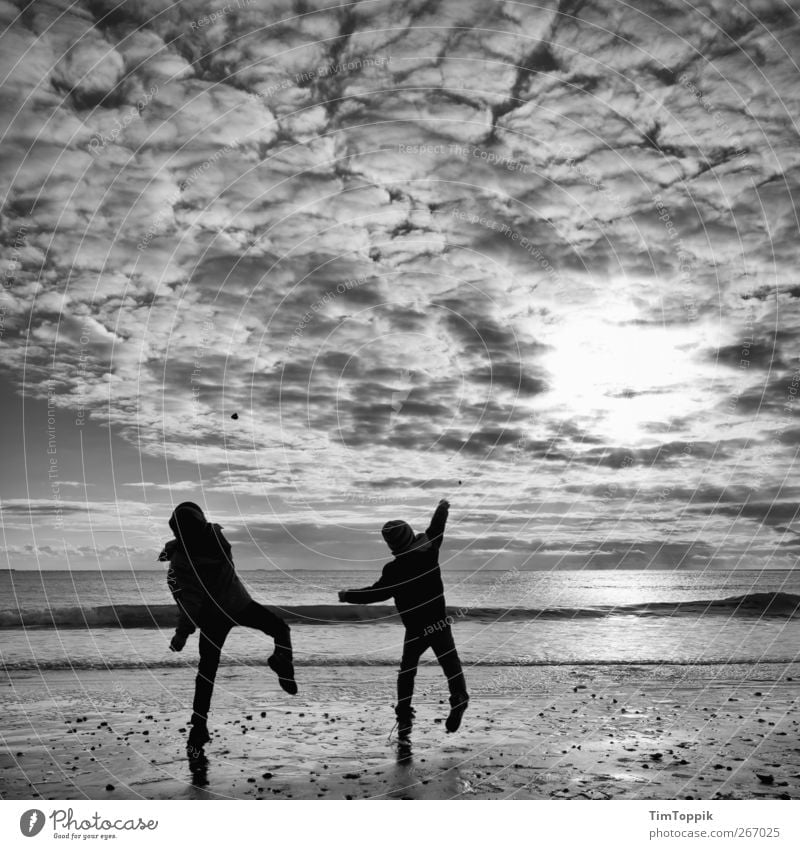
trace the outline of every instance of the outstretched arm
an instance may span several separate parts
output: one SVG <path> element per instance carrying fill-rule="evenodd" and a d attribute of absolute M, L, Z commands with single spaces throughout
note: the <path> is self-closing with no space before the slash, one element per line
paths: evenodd
<path fill-rule="evenodd" d="M 434 513 L 426 534 L 434 549 L 439 549 L 442 543 L 445 527 L 449 512 L 449 503 L 446 499 L 442 499 L 439 503 Z"/>
<path fill-rule="evenodd" d="M 162 562 L 166 562 L 170 561 L 177 548 L 177 540 L 173 539 L 165 543 L 157 559 Z"/>
<path fill-rule="evenodd" d="M 338 595 L 340 601 L 355 604 L 367 604 L 375 602 L 388 600 L 393 597 L 394 591 L 394 585 L 388 580 L 386 569 L 384 569 L 381 578 L 374 584 L 365 588 L 344 590 L 340 591 Z"/>

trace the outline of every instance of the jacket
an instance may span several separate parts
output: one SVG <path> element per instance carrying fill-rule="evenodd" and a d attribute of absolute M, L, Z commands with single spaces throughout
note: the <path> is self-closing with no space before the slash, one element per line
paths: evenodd
<path fill-rule="evenodd" d="M 188 554 L 177 539 L 168 540 L 159 556 L 160 561 L 169 561 L 170 565 L 167 574 L 167 582 L 171 593 L 178 606 L 178 617 L 176 632 L 186 637 L 200 627 L 212 616 L 226 615 L 233 619 L 253 600 L 236 573 L 231 559 L 231 546 L 222 534 L 220 525 L 210 525 L 217 546 L 200 554 Z"/>
<path fill-rule="evenodd" d="M 407 631 L 422 634 L 427 627 L 445 623 L 447 615 L 443 584 L 438 559 L 448 513 L 447 507 L 440 505 L 435 511 L 430 524 L 424 535 L 419 535 L 410 550 L 396 556 L 394 560 L 384 566 L 380 579 L 370 586 L 359 589 L 349 590 L 342 596 L 345 603 L 366 604 L 393 599 Z"/>

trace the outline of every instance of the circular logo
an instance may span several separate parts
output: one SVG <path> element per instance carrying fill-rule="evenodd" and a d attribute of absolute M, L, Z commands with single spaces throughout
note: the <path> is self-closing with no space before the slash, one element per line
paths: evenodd
<path fill-rule="evenodd" d="M 41 810 L 35 809 L 30 809 L 22 814 L 20 818 L 20 829 L 23 835 L 30 837 L 38 835 L 44 826 L 45 822 L 45 815 Z"/>

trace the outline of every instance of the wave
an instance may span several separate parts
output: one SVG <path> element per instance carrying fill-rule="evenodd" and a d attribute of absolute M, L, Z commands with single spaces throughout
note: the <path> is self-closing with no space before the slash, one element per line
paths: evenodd
<path fill-rule="evenodd" d="M 21 628 L 42 629 L 130 628 L 173 628 L 177 620 L 177 609 L 175 605 L 149 605 L 132 604 L 85 607 L 75 606 L 40 609 L 0 610 L 0 629 L 17 629 Z M 395 608 L 383 606 L 341 605 L 313 605 L 285 607 L 266 605 L 271 610 L 289 622 L 307 624 L 330 624 L 334 622 L 365 622 L 379 620 L 392 621 L 399 618 Z"/>
<path fill-rule="evenodd" d="M 722 599 L 643 603 L 617 606 L 604 606 L 573 608 L 448 607 L 448 618 L 453 621 L 476 620 L 487 623 L 515 621 L 602 618 L 617 616 L 645 617 L 712 616 L 771 618 L 800 618 L 800 595 L 780 592 L 760 592 Z M 173 628 L 176 621 L 176 607 L 172 605 L 142 605 L 132 604 L 85 607 L 75 606 L 0 611 L 0 629 Z M 378 605 L 341 605 L 267 606 L 290 623 L 310 625 L 329 625 L 341 622 L 359 623 L 394 622 L 399 618 L 394 607 Z"/>

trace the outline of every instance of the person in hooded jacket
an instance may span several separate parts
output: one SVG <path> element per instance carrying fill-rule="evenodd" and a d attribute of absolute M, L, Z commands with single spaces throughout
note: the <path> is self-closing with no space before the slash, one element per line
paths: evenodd
<path fill-rule="evenodd" d="M 251 598 L 234 569 L 230 544 L 224 536 L 220 525 L 209 523 L 200 507 L 192 502 L 184 502 L 176 507 L 168 521 L 175 538 L 166 543 L 158 559 L 170 563 L 166 580 L 178 608 L 177 624 L 169 649 L 178 652 L 183 649 L 189 635 L 199 628 L 199 661 L 188 744 L 189 750 L 198 751 L 210 740 L 207 726 L 208 714 L 222 648 L 232 627 L 240 625 L 256 629 L 274 638 L 275 650 L 268 660 L 268 665 L 276 672 L 281 687 L 290 694 L 298 693 L 293 670 L 290 628 L 282 619 Z"/>
<path fill-rule="evenodd" d="M 397 704 L 395 708 L 398 724 L 398 736 L 401 742 L 409 741 L 415 713 L 411 705 L 418 662 L 427 648 L 432 648 L 448 680 L 451 709 L 446 721 L 447 732 L 457 732 L 468 703 L 466 684 L 450 626 L 452 618 L 448 617 L 438 558 L 449 510 L 449 502 L 443 499 L 439 502 L 426 533 L 415 535 L 409 524 L 401 520 L 388 521 L 382 528 L 383 537 L 395 558 L 384 567 L 380 579 L 369 587 L 339 591 L 339 600 L 346 603 L 365 604 L 387 600 L 393 598 L 405 628 L 404 646 L 397 683 Z"/>

